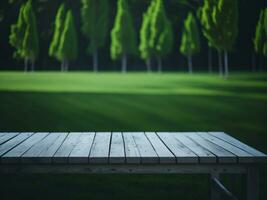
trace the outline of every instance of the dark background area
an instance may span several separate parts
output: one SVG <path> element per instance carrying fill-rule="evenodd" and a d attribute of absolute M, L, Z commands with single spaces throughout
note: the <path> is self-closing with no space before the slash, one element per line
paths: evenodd
<path fill-rule="evenodd" d="M 92 69 L 92 61 L 91 57 L 85 53 L 87 41 L 80 33 L 80 12 L 81 2 L 76 0 L 40 0 L 33 1 L 35 10 L 37 17 L 37 22 L 40 41 L 40 55 L 36 67 L 37 70 L 60 70 L 60 65 L 55 59 L 48 57 L 48 49 L 52 37 L 55 17 L 58 7 L 62 2 L 66 2 L 67 7 L 72 9 L 75 17 L 75 22 L 78 34 L 78 39 L 79 51 L 77 60 L 71 63 L 70 70 L 85 70 Z M 239 0 L 239 33 L 236 44 L 230 55 L 230 70 L 251 70 L 252 66 L 254 52 L 252 40 L 255 32 L 255 28 L 258 20 L 260 10 L 267 6 L 267 0 Z M 189 0 L 190 4 L 185 4 L 178 0 L 165 0 L 164 2 L 168 17 L 172 22 L 174 34 L 173 52 L 163 60 L 164 70 L 185 70 L 186 62 L 186 58 L 179 53 L 179 49 L 183 25 L 183 21 L 190 10 L 195 10 L 201 4 L 201 0 Z M 12 59 L 13 49 L 9 44 L 8 39 L 10 31 L 10 25 L 16 23 L 18 14 L 19 8 L 23 0 L 13 0 L 12 4 L 8 3 L 12 0 L 1 0 L 0 5 L 0 70 L 23 70 L 23 62 Z M 109 52 L 110 46 L 110 35 L 108 37 L 105 47 L 100 50 L 99 55 L 100 70 L 120 70 L 120 61 L 111 61 Z M 149 0 L 130 0 L 130 7 L 138 37 L 142 19 L 142 14 L 146 9 L 149 3 Z M 207 52 L 207 46 L 205 38 L 201 34 L 201 52 L 193 58 L 194 60 L 195 69 L 200 70 L 206 70 L 208 65 Z M 130 57 L 129 62 L 129 70 L 141 70 L 145 69 L 145 64 L 139 57 Z M 113 25 L 116 12 L 116 0 L 109 0 L 110 10 L 110 18 L 109 25 L 111 30 Z M 217 69 L 217 53 L 213 50 L 213 64 Z M 259 63 L 259 58 L 257 55 L 256 62 Z"/>

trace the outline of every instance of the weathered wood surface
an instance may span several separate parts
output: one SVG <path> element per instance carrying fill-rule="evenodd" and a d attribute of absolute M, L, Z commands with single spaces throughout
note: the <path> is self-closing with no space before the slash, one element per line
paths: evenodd
<path fill-rule="evenodd" d="M 207 164 L 225 164 L 230 163 L 234 164 L 241 163 L 249 164 L 267 161 L 267 155 L 222 132 L 84 132 L 56 133 L 52 132 L 48 133 L 0 133 L 0 157 L 1 165 L 10 164 L 70 164 L 114 164 L 118 165 L 135 164 L 139 165 L 148 164 Z"/>

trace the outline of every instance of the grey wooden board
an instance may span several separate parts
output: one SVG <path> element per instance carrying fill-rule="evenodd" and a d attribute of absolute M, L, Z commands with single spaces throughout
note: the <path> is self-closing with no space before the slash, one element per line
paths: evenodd
<path fill-rule="evenodd" d="M 1 137 L 2 137 L 8 133 L 5 132 L 0 132 L 0 139 L 1 141 Z"/>
<path fill-rule="evenodd" d="M 125 149 L 126 158 L 126 162 L 130 164 L 137 164 L 141 163 L 141 159 L 140 154 L 134 139 L 131 133 L 127 132 L 124 132 L 123 134 Z"/>
<path fill-rule="evenodd" d="M 95 135 L 95 133 L 93 132 L 82 132 L 80 136 L 76 145 L 71 152 L 69 156 L 69 163 L 88 163 L 89 161 L 89 155 L 92 145 Z"/>
<path fill-rule="evenodd" d="M 61 133 L 50 133 L 43 139 L 36 143 L 26 152 L 21 156 L 21 162 L 24 163 L 29 163 L 41 162 L 43 161 L 39 161 L 43 158 L 38 156 L 42 153 L 41 152 L 46 150 L 56 141 L 59 136 L 60 138 Z"/>
<path fill-rule="evenodd" d="M 1 145 L 0 146 L 0 156 L 1 156 L 6 153 L 10 150 L 15 147 L 22 142 L 32 135 L 34 133 L 25 133 L 27 132 L 19 134 L 15 137 L 14 137 L 5 143 Z"/>
<path fill-rule="evenodd" d="M 217 145 L 220 146 L 228 151 L 232 153 L 238 157 L 238 162 L 245 163 L 250 163 L 254 161 L 253 156 L 245 151 L 224 141 L 209 134 L 204 132 L 202 132 L 198 134 L 200 135 L 200 136 Z"/>
<path fill-rule="evenodd" d="M 12 138 L 18 135 L 20 133 L 16 132 L 12 132 L 8 133 L 2 133 L 0 139 L 0 144 L 2 144 L 6 142 Z"/>
<path fill-rule="evenodd" d="M 197 143 L 193 141 L 193 140 L 186 136 L 186 134 L 182 133 L 173 133 L 176 139 L 177 139 L 183 144 L 186 146 L 192 151 L 199 157 L 199 162 L 202 163 L 216 163 L 216 156 L 206 149 L 201 146 Z"/>
<path fill-rule="evenodd" d="M 155 132 L 145 132 L 145 134 L 148 139 L 152 145 L 156 152 L 159 157 L 160 164 L 161 163 L 174 163 L 176 162 L 176 158 L 175 157 L 171 152 L 160 139 Z"/>
<path fill-rule="evenodd" d="M 89 163 L 108 163 L 109 150 L 111 137 L 111 133 L 109 132 L 97 132 L 94 139 L 89 157 Z"/>
<path fill-rule="evenodd" d="M 178 163 L 198 163 L 198 156 L 194 153 L 187 147 L 178 140 L 175 137 L 175 133 L 163 132 L 159 132 L 161 133 L 157 133 L 158 135 L 164 143 L 171 151 L 176 157 Z"/>
<path fill-rule="evenodd" d="M 129 133 L 131 134 L 135 142 L 137 147 L 140 154 L 141 159 L 141 163 L 158 163 L 159 161 L 159 160 L 158 156 L 153 147 L 145 135 L 144 132 L 133 132 Z"/>
<path fill-rule="evenodd" d="M 48 135 L 48 133 L 44 133 L 40 132 L 34 134 L 24 141 L 14 148 L 4 155 L 2 156 L 1 161 L 1 162 L 6 163 L 19 163 L 20 161 L 20 157 L 36 143 L 38 142 Z"/>
<path fill-rule="evenodd" d="M 236 163 L 237 161 L 237 157 L 233 154 L 219 146 L 203 138 L 197 133 L 186 133 L 186 135 L 192 139 L 194 141 L 200 145 L 204 148 L 208 150 L 213 153 L 213 154 L 217 156 L 217 161 L 220 163 Z"/>
<path fill-rule="evenodd" d="M 123 137 L 121 132 L 114 132 L 112 133 L 111 142 L 109 158 L 109 162 L 113 164 L 121 163 L 125 163 L 125 155 L 124 144 Z"/>
<path fill-rule="evenodd" d="M 214 136 L 231 144 L 239 148 L 240 148 L 256 157 L 257 160 L 260 161 L 267 161 L 267 155 L 259 151 L 254 148 L 249 146 L 242 142 L 236 139 L 225 133 L 221 132 L 210 132 L 208 133 Z"/>
<path fill-rule="evenodd" d="M 50 145 L 47 145 L 47 148 L 43 148 L 41 152 L 38 155 L 37 161 L 40 163 L 50 163 L 52 162 L 52 158 L 53 156 L 62 144 L 63 142 L 66 138 L 68 134 L 69 133 L 63 132 L 56 132 L 52 133 L 48 136 L 45 138 Z M 55 135 L 57 135 L 56 139 L 53 141 L 50 140 L 50 136 L 51 137 L 53 138 L 52 134 Z"/>
<path fill-rule="evenodd" d="M 72 132 L 68 134 L 68 135 L 62 144 L 56 152 L 53 157 L 52 163 L 68 163 L 68 158 L 71 152 L 74 148 L 78 142 L 79 138 L 81 134 L 81 133 Z"/>

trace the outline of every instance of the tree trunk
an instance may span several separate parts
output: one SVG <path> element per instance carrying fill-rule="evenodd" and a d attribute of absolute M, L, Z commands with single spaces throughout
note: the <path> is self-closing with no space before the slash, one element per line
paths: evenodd
<path fill-rule="evenodd" d="M 65 71 L 68 71 L 69 65 L 69 64 L 68 60 L 65 60 Z"/>
<path fill-rule="evenodd" d="M 161 73 L 162 71 L 162 61 L 160 56 L 157 56 L 158 69 L 158 73 Z"/>
<path fill-rule="evenodd" d="M 126 73 L 127 69 L 127 56 L 128 55 L 124 54 L 122 56 L 122 73 Z"/>
<path fill-rule="evenodd" d="M 35 60 L 33 58 L 31 61 L 31 71 L 33 72 L 35 69 Z"/>
<path fill-rule="evenodd" d="M 219 70 L 219 74 L 221 78 L 223 76 L 223 72 L 222 63 L 223 65 L 222 60 L 222 54 L 219 50 L 218 53 L 218 58 Z"/>
<path fill-rule="evenodd" d="M 97 72 L 98 70 L 98 54 L 97 49 L 93 54 L 93 68 L 94 72 Z"/>
<path fill-rule="evenodd" d="M 151 59 L 149 58 L 146 60 L 147 72 L 151 72 Z"/>
<path fill-rule="evenodd" d="M 65 60 L 63 58 L 61 61 L 61 72 L 65 71 L 64 70 Z"/>
<path fill-rule="evenodd" d="M 227 78 L 229 73 L 228 58 L 228 53 L 226 49 L 224 52 L 224 61 L 225 71 L 224 69 L 225 73 L 224 71 L 225 75 L 224 73 L 225 78 Z"/>
<path fill-rule="evenodd" d="M 28 58 L 24 58 L 24 72 L 27 72 L 28 68 Z"/>
<path fill-rule="evenodd" d="M 208 63 L 209 73 L 212 73 L 212 50 L 209 46 L 208 53 Z"/>
<path fill-rule="evenodd" d="M 188 55 L 187 58 L 188 56 L 188 68 L 189 74 L 192 74 L 193 72 L 193 68 L 192 59 L 192 55 Z"/>

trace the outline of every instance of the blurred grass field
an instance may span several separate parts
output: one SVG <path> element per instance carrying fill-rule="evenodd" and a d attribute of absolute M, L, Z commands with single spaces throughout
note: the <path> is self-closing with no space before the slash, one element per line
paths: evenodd
<path fill-rule="evenodd" d="M 226 80 L 221 78 L 216 74 L 210 75 L 202 73 L 192 75 L 177 73 L 152 74 L 142 73 L 131 73 L 127 74 L 115 73 L 91 73 L 73 72 L 67 73 L 45 72 L 24 73 L 16 72 L 0 72 L 0 131 L 7 131 L 224 131 L 267 153 L 267 135 L 266 131 L 267 107 L 267 74 L 251 73 L 234 73 Z M 60 197 L 67 199 L 166 199 L 208 199 L 208 177 L 197 176 L 165 175 L 156 176 L 102 175 L 60 175 L 56 176 L 42 175 L 27 176 L 23 175 L 1 176 L 0 193 L 11 199 L 53 199 Z M 261 195 L 263 200 L 266 193 L 263 188 L 267 186 L 267 175 L 266 170 L 262 168 Z M 245 198 L 240 179 L 236 184 L 236 190 L 240 197 Z"/>

